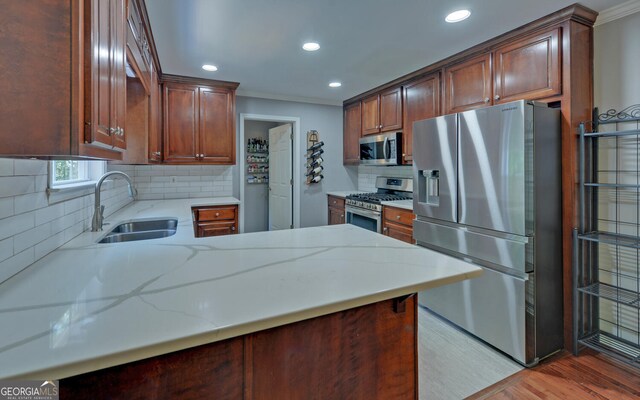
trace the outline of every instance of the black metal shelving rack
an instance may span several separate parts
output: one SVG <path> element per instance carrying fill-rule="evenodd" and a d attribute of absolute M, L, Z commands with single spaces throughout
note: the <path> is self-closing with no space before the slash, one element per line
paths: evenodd
<path fill-rule="evenodd" d="M 600 115 L 595 108 L 592 122 L 580 124 L 579 132 L 579 227 L 574 230 L 573 242 L 574 332 L 574 354 L 578 354 L 581 348 L 586 347 L 608 354 L 622 361 L 640 368 L 640 105 L 633 105 L 621 111 L 610 110 Z M 606 168 L 600 168 L 598 155 L 602 148 L 609 149 L 615 159 L 612 167 L 610 159 Z M 599 214 L 599 206 L 608 207 L 613 216 L 608 215 L 605 221 Z M 606 304 L 610 315 L 601 316 L 601 307 Z M 614 129 L 609 131 L 601 131 L 603 124 Z M 612 258 L 606 263 L 601 263 L 603 255 Z"/>

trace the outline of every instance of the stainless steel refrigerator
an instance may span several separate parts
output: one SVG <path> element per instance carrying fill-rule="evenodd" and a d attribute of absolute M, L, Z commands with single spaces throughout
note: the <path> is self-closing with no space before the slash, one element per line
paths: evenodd
<path fill-rule="evenodd" d="M 509 355 L 528 367 L 563 347 L 562 297 L 561 162 L 561 123 L 559 110 L 532 101 L 518 101 L 415 122 L 413 126 L 414 172 L 414 236 L 418 244 L 465 259 L 483 267 L 485 273 L 481 277 L 419 293 L 419 303 Z"/>

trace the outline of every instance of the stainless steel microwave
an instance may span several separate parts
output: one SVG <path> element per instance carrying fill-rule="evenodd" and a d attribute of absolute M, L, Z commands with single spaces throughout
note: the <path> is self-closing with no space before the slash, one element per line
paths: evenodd
<path fill-rule="evenodd" d="M 382 134 L 366 136 L 359 139 L 360 160 L 360 164 L 367 165 L 400 165 L 402 162 L 402 132 L 391 132 Z"/>

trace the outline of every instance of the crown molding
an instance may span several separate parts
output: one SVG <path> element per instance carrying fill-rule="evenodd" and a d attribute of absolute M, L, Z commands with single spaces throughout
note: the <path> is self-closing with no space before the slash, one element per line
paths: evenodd
<path fill-rule="evenodd" d="M 640 0 L 631 0 L 624 3 L 614 6 L 602 11 L 597 18 L 594 26 L 598 26 L 638 12 L 640 12 Z"/>
<path fill-rule="evenodd" d="M 336 106 L 342 107 L 343 102 L 340 100 L 334 100 L 317 98 L 274 94 L 240 89 L 235 92 L 237 96 L 247 97 L 258 98 L 282 101 L 288 101 L 293 102 L 314 104 Z"/>

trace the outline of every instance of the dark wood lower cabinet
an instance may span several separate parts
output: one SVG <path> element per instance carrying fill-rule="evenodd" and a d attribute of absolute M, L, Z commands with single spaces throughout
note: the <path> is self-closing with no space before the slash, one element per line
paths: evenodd
<path fill-rule="evenodd" d="M 106 399 L 113 398 L 144 399 L 148 398 L 161 399 L 245 399 L 249 400 L 270 399 L 413 399 L 417 399 L 417 305 L 415 295 L 376 303 L 246 335 L 61 380 L 60 385 L 60 399 Z"/>

